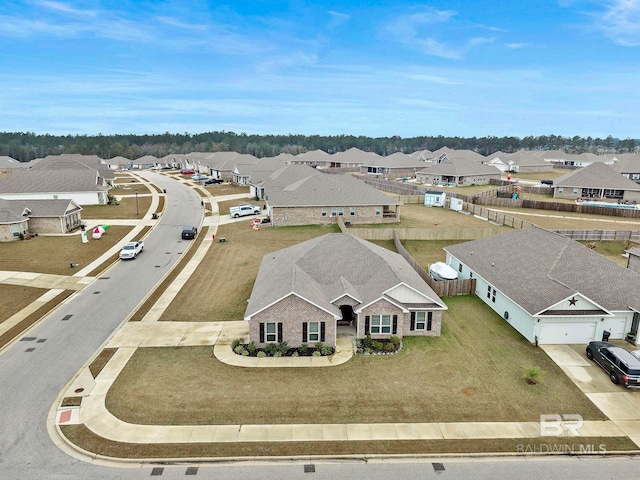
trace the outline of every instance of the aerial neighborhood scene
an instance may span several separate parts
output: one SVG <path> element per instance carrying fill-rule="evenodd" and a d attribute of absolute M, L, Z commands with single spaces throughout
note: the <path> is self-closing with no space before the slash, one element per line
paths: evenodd
<path fill-rule="evenodd" d="M 615 62 L 640 46 L 640 36 L 626 21 L 640 15 L 640 2 L 615 0 L 604 6 L 549 1 L 536 13 L 517 6 L 399 2 L 277 5 L 273 2 L 183 5 L 160 2 L 115 6 L 105 2 L 16 2 L 0 7 L 2 44 L 12 81 L 0 76 L 8 95 L 0 128 L 0 369 L 3 436 L 0 445 L 0 478 L 132 478 L 193 475 L 203 478 L 356 478 L 524 478 L 628 478 L 640 453 L 640 147 L 638 95 L 624 86 L 638 80 L 632 66 Z M 566 73 L 566 68 L 619 71 L 619 76 L 599 84 Z M 544 29 L 566 32 L 566 39 L 533 40 Z M 572 61 L 588 49 L 594 58 Z M 51 57 L 33 60 L 50 46 Z M 564 58 L 547 55 L 553 45 Z"/>

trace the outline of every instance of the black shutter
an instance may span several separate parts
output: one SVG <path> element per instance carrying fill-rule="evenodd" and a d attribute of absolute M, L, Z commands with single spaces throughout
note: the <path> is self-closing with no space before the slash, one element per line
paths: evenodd
<path fill-rule="evenodd" d="M 428 312 L 427 327 L 426 329 L 429 331 L 432 329 L 432 312 Z"/>
<path fill-rule="evenodd" d="M 398 317 L 397 315 L 393 315 L 393 321 L 392 330 L 392 334 L 395 335 L 397 334 L 398 321 Z"/>
<path fill-rule="evenodd" d="M 365 316 L 365 335 L 366 335 L 370 333 L 370 316 Z"/>
<path fill-rule="evenodd" d="M 282 342 L 283 340 L 283 323 L 281 322 L 280 321 L 277 325 L 278 338 L 278 342 Z"/>
<path fill-rule="evenodd" d="M 320 340 L 321 342 L 325 342 L 325 323 L 327 322 L 321 322 L 320 327 L 321 327 L 320 336 Z"/>
<path fill-rule="evenodd" d="M 411 321 L 410 322 L 410 329 L 411 331 L 415 330 L 415 312 L 411 312 L 410 317 Z"/>
<path fill-rule="evenodd" d="M 308 340 L 308 324 L 307 322 L 303 322 L 302 325 L 302 343 L 306 343 Z"/>
<path fill-rule="evenodd" d="M 264 343 L 265 339 L 265 327 L 264 323 L 259 323 L 259 341 L 260 343 Z"/>

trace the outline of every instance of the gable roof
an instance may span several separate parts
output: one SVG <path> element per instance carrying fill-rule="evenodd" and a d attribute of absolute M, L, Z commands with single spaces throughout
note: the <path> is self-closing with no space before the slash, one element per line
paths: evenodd
<path fill-rule="evenodd" d="M 274 173 L 269 179 L 264 182 L 267 202 L 271 207 L 296 206 L 337 206 L 335 207 L 400 205 L 403 203 L 383 193 L 350 175 L 328 174 L 321 173 L 311 167 L 291 165 Z"/>
<path fill-rule="evenodd" d="M 561 187 L 573 187 L 602 188 L 626 190 L 640 190 L 640 185 L 617 172 L 615 169 L 601 162 L 597 162 L 571 172 L 560 177 L 554 181 L 554 188 Z"/>
<path fill-rule="evenodd" d="M 480 175 L 501 175 L 502 172 L 494 165 L 481 163 L 467 158 L 456 158 L 436 164 L 434 164 L 418 172 L 428 175 L 438 174 L 443 175 L 461 176 Z"/>
<path fill-rule="evenodd" d="M 487 238 L 445 247 L 446 251 L 455 257 L 531 314 L 535 315 L 565 299 L 580 293 L 605 309 L 616 310 L 640 309 L 640 275 L 612 262 L 602 255 L 577 242 L 539 227 L 531 227 Z"/>
<path fill-rule="evenodd" d="M 48 200 L 43 199 L 29 200 L 24 200 L 20 199 L 12 200 L 0 199 L 0 223 L 15 223 L 26 220 L 24 218 L 51 217 L 61 217 L 69 213 L 82 210 L 73 200 L 66 199 Z"/>
<path fill-rule="evenodd" d="M 418 292 L 425 298 L 421 308 L 433 308 L 446 309 L 446 305 L 440 299 L 401 255 L 348 234 L 326 234 L 264 256 L 249 301 L 245 314 L 247 321 L 252 316 L 288 295 L 295 294 L 320 307 L 336 316 L 340 315 L 339 307 L 330 303 L 346 294 L 357 299 L 363 304 L 367 304 L 381 297 L 393 287 L 404 284 Z"/>
<path fill-rule="evenodd" d="M 97 170 L 86 169 L 44 170 L 25 170 L 21 169 L 13 171 L 0 179 L 0 194 L 56 193 L 77 192 L 88 192 L 107 191 L 108 187 L 103 186 L 99 184 L 100 180 Z"/>
<path fill-rule="evenodd" d="M 362 165 L 366 166 L 370 166 L 394 168 L 413 168 L 420 169 L 425 167 L 426 163 L 425 161 L 415 158 L 400 152 L 397 152 L 388 156 L 378 156 L 364 162 Z"/>

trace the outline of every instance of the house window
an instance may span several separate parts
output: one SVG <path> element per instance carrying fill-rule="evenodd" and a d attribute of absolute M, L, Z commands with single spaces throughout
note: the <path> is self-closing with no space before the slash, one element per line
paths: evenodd
<path fill-rule="evenodd" d="M 276 342 L 277 340 L 277 324 L 274 322 L 267 322 L 265 325 L 265 329 L 266 337 L 265 335 L 266 342 Z"/>
<path fill-rule="evenodd" d="M 335 207 L 331 209 L 331 216 L 333 217 L 337 216 L 337 210 Z"/>
<path fill-rule="evenodd" d="M 384 334 L 387 333 L 391 333 L 391 315 L 371 315 L 370 333 L 373 334 L 380 333 Z"/>
<path fill-rule="evenodd" d="M 381 207 L 375 207 L 375 215 L 377 216 L 381 215 Z"/>
<path fill-rule="evenodd" d="M 558 194 L 563 194 L 563 189 L 564 188 L 560 187 L 556 190 L 558 190 Z"/>
<path fill-rule="evenodd" d="M 319 322 L 309 322 L 308 327 L 309 331 L 308 336 L 308 341 L 311 342 L 316 342 L 320 341 L 320 331 Z"/>
<path fill-rule="evenodd" d="M 321 212 L 321 216 L 324 217 L 328 216 L 327 215 L 327 210 L 326 208 L 322 208 Z"/>
<path fill-rule="evenodd" d="M 351 216 L 355 216 L 356 211 L 355 208 L 356 207 L 350 207 L 350 214 Z"/>
<path fill-rule="evenodd" d="M 490 298 L 492 302 L 495 303 L 496 293 L 496 289 L 490 286 L 490 285 L 488 286 L 487 297 L 489 300 Z"/>
<path fill-rule="evenodd" d="M 338 214 L 339 216 L 343 216 L 344 214 L 344 208 L 339 208 L 338 210 Z"/>
<path fill-rule="evenodd" d="M 579 189 L 575 188 L 573 190 L 573 195 L 579 195 Z"/>
<path fill-rule="evenodd" d="M 458 269 L 459 272 L 462 273 L 463 267 L 462 263 L 460 263 Z"/>
<path fill-rule="evenodd" d="M 426 312 L 416 312 L 415 321 L 415 330 L 425 330 L 426 326 Z"/>
<path fill-rule="evenodd" d="M 12 224 L 11 227 L 13 237 L 19 237 L 20 235 L 20 229 L 19 225 Z"/>

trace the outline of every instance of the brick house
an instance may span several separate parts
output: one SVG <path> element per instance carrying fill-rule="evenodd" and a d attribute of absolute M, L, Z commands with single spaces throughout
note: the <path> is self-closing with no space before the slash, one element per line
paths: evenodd
<path fill-rule="evenodd" d="M 597 162 L 568 173 L 555 180 L 553 186 L 554 198 L 563 198 L 576 199 L 580 198 L 616 202 L 640 202 L 640 185 L 634 181 L 621 174 L 612 167 L 603 163 Z"/>
<path fill-rule="evenodd" d="M 402 337 L 412 335 L 439 336 L 443 311 L 448 308 L 401 255 L 348 234 L 327 234 L 264 256 L 245 313 L 245 319 L 250 325 L 250 338 L 260 349 L 268 343 L 285 342 L 291 347 L 319 342 L 334 346 L 341 329 L 347 329 L 359 338 L 369 335 L 374 339 L 387 339 L 391 336 Z"/>
<path fill-rule="evenodd" d="M 72 200 L 6 200 L 0 199 L 0 241 L 18 240 L 21 236 L 49 234 L 60 234 L 67 233 L 79 227 L 81 223 L 81 214 L 82 208 Z"/>

